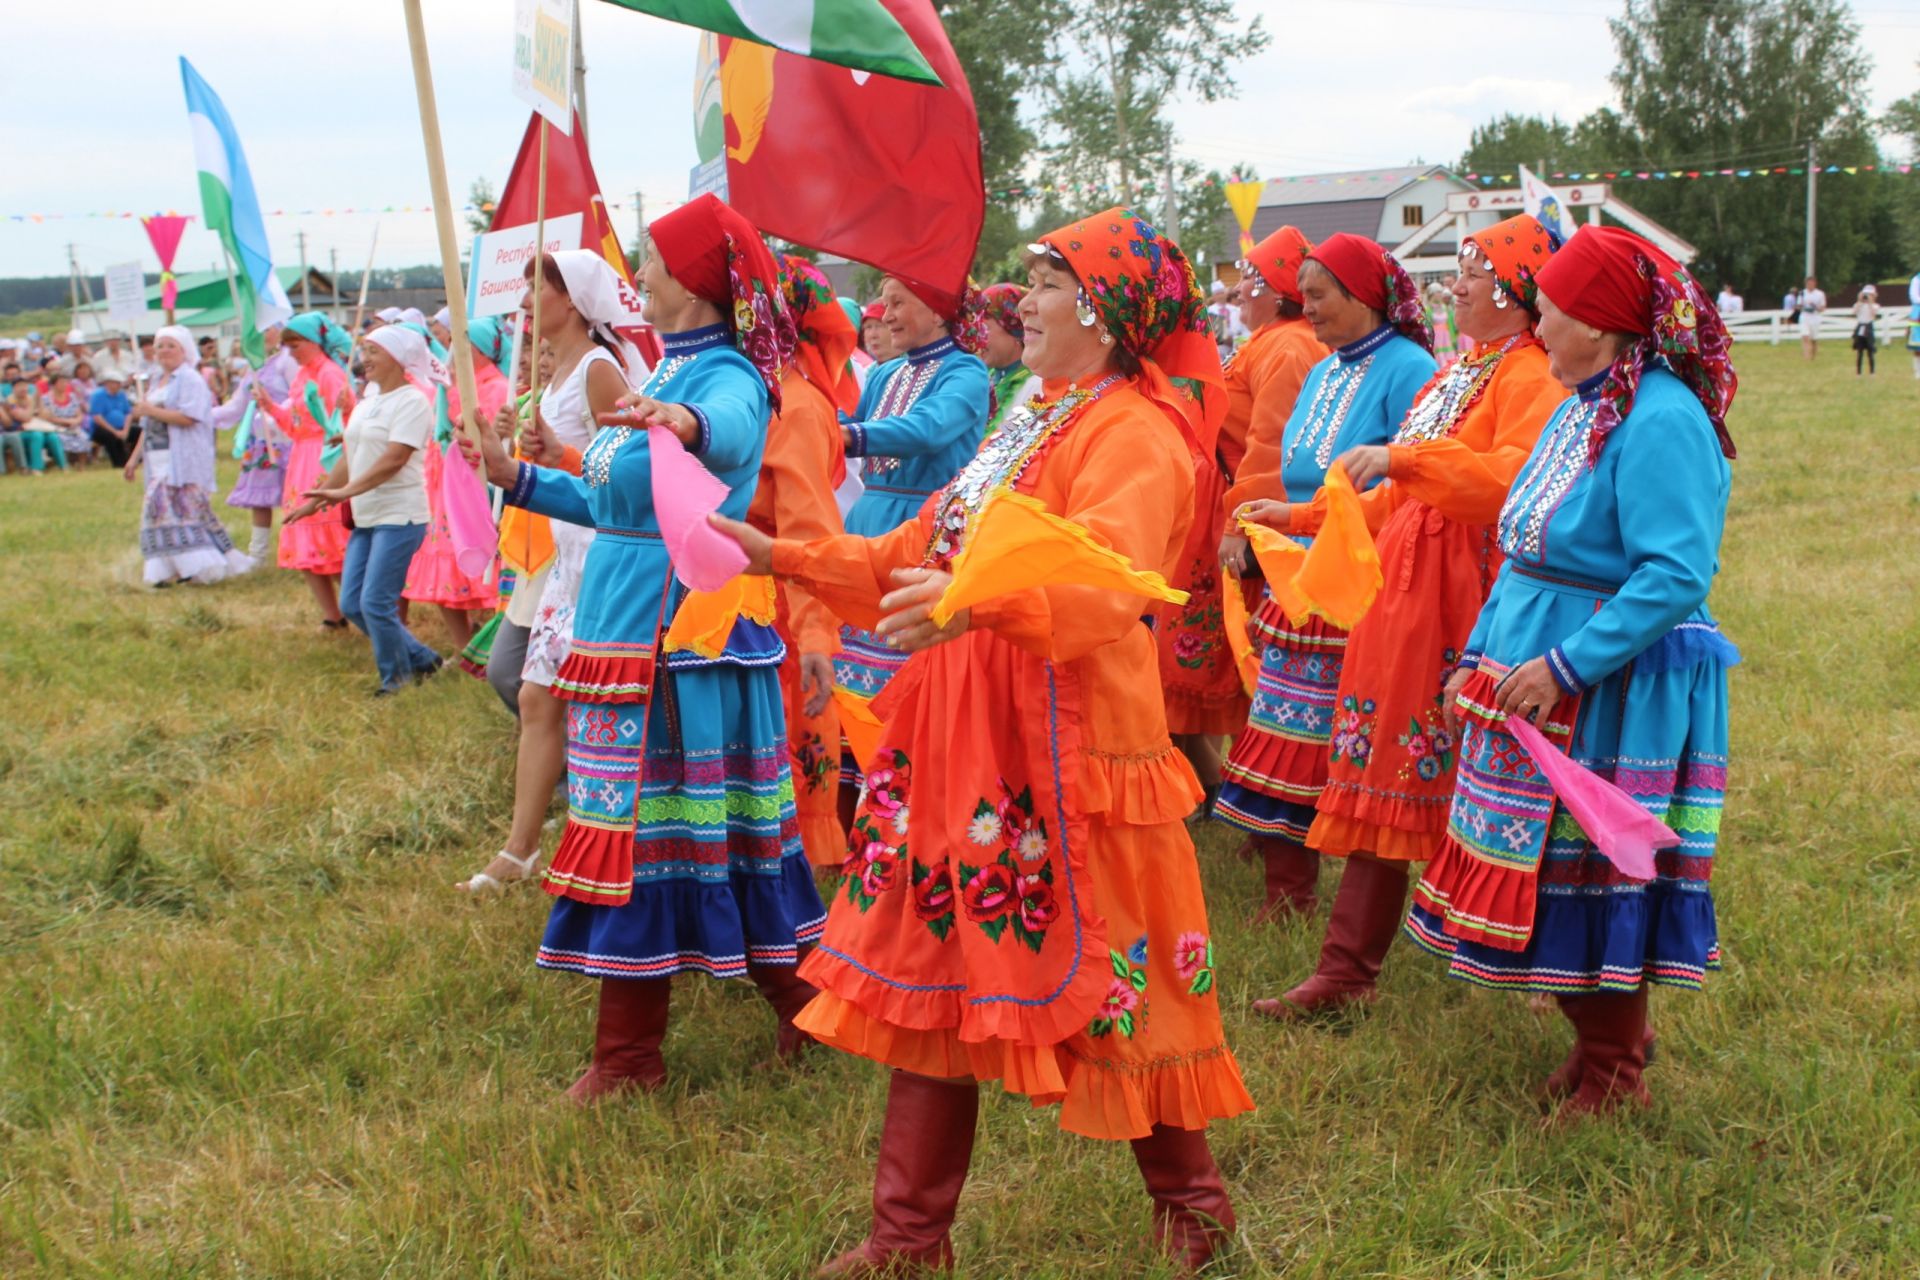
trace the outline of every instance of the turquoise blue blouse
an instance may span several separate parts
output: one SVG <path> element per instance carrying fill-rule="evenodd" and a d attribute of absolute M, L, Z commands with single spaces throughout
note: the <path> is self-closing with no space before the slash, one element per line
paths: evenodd
<path fill-rule="evenodd" d="M 847 532 L 869 537 L 888 532 L 917 515 L 926 498 L 949 482 L 979 448 L 990 412 L 990 377 L 983 360 L 961 351 L 948 336 L 880 366 L 869 378 L 849 428 L 848 456 L 868 459 L 863 475 L 866 490 L 846 517 Z"/>
<path fill-rule="evenodd" d="M 1283 435 L 1282 476 L 1289 502 L 1309 502 L 1324 483 L 1329 465 L 1350 447 L 1388 443 L 1437 365 L 1428 352 L 1390 326 L 1383 326 L 1363 338 L 1336 349 L 1308 372 Z"/>

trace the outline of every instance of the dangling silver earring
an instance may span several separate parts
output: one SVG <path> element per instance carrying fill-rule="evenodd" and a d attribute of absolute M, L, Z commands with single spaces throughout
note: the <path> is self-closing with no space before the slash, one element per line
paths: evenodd
<path fill-rule="evenodd" d="M 1510 305 L 1508 296 L 1504 290 L 1496 287 L 1493 293 L 1493 302 L 1497 309 L 1506 309 Z"/>
<path fill-rule="evenodd" d="M 1113 340 L 1112 335 L 1110 331 L 1103 331 L 1100 335 L 1100 341 L 1102 345 L 1109 345 Z"/>
<path fill-rule="evenodd" d="M 1076 316 L 1079 324 L 1083 327 L 1092 327 L 1097 321 L 1097 316 L 1083 287 L 1078 293 L 1076 299 Z"/>

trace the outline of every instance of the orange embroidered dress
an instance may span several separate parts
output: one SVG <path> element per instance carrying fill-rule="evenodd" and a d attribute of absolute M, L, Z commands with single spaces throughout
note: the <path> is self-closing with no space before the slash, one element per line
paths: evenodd
<path fill-rule="evenodd" d="M 1547 420 L 1568 393 L 1550 374 L 1545 350 L 1525 333 L 1462 358 L 1428 383 L 1389 444 L 1389 479 L 1360 497 L 1380 553 L 1384 586 L 1370 611 L 1351 632 L 1335 700 L 1328 775 L 1306 843 L 1322 852 L 1343 856 L 1359 850 L 1394 860 L 1427 860 L 1444 833 L 1458 747 L 1445 717 L 1440 692 L 1453 672 L 1501 562 L 1491 530 L 1510 485 Z M 1310 535 L 1318 531 L 1325 509 L 1324 493 L 1293 509 L 1290 532 Z"/>

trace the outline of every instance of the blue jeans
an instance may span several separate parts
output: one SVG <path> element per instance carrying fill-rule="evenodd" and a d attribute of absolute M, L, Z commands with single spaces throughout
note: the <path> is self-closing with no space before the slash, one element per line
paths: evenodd
<path fill-rule="evenodd" d="M 364 526 L 353 530 L 346 550 L 340 585 L 340 607 L 345 617 L 370 638 L 383 689 L 397 689 L 439 662 L 439 654 L 416 639 L 399 619 L 398 604 L 412 558 L 424 540 L 426 524 Z"/>

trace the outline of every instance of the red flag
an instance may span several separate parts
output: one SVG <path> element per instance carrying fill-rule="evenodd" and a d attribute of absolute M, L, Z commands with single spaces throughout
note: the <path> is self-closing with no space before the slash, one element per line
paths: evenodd
<path fill-rule="evenodd" d="M 931 86 L 863 73 L 745 41 L 721 38 L 721 83 L 726 116 L 728 201 L 764 231 L 807 246 L 863 261 L 957 299 L 966 281 L 984 220 L 985 199 L 978 120 L 968 82 L 929 0 L 881 0 L 945 83 Z"/>
<path fill-rule="evenodd" d="M 190 216 L 170 215 L 152 215 L 141 219 L 161 266 L 162 310 L 172 311 L 177 298 L 177 285 L 171 268 L 187 223 L 192 220 Z"/>
<path fill-rule="evenodd" d="M 588 153 L 585 134 L 576 112 L 570 136 L 552 128 L 548 135 L 546 214 L 549 219 L 582 213 L 581 248 L 600 253 L 630 284 L 634 279 L 615 231 Z M 490 226 L 494 230 L 534 224 L 537 220 L 539 157 L 541 117 L 535 112 L 531 116 L 512 168 L 494 210 Z M 652 363 L 661 356 L 657 338 L 651 327 L 622 331 Z"/>

